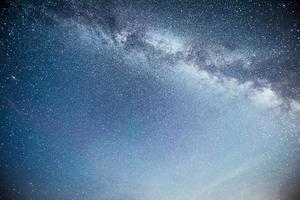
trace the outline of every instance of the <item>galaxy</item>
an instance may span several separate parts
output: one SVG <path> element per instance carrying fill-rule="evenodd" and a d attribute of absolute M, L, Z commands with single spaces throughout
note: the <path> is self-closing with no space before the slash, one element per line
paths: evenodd
<path fill-rule="evenodd" d="M 295 200 L 300 198 L 300 5 L 297 1 L 238 0 L 234 1 L 170 0 L 111 0 L 54 0 L 36 1 L 11 0 L 1 2 L 0 37 L 0 200 L 233 200 Z"/>

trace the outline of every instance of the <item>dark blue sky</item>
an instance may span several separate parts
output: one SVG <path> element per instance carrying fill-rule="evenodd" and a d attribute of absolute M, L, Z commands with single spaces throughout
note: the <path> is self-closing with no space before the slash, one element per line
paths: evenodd
<path fill-rule="evenodd" d="M 32 1 L 13 1 L 2 3 L 0 25 L 1 34 L 0 107 L 0 199 L 44 200 L 149 200 L 248 199 L 255 200 L 282 199 L 296 194 L 299 155 L 300 79 L 300 43 L 299 4 L 295 1 L 175 1 L 128 1 L 46 1 L 39 3 Z"/>

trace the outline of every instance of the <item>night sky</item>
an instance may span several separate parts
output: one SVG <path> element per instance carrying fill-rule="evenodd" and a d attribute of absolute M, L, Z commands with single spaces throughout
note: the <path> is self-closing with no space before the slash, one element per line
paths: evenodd
<path fill-rule="evenodd" d="M 236 0 L 232 1 L 155 0 L 151 1 L 99 0 L 57 0 L 34 1 L 11 0 L 1 1 L 0 40 L 0 200 L 253 200 L 297 200 L 300 196 L 300 65 L 300 4 L 295 1 Z"/>

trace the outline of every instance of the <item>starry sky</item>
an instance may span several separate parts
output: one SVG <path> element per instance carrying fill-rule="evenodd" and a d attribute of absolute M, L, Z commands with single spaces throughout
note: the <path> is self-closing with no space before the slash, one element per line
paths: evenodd
<path fill-rule="evenodd" d="M 286 199 L 295 200 L 299 197 L 300 129 L 300 14 L 298 1 L 238 0 L 234 1 L 156 0 L 147 1 L 103 0 L 57 0 L 35 1 L 12 0 L 2 2 L 0 16 L 0 200 L 214 200 L 273 200 Z"/>

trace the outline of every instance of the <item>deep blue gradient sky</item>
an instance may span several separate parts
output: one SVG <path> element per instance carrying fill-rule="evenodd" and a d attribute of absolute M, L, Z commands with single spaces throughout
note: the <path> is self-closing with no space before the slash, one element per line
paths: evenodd
<path fill-rule="evenodd" d="M 217 1 L 213 2 L 189 1 L 133 1 L 129 3 L 124 1 L 46 1 L 41 3 L 17 0 L 2 4 L 0 26 L 1 32 L 0 133 L 0 199 L 47 200 L 209 200 L 225 199 L 262 200 L 284 199 L 296 193 L 300 142 L 299 128 L 300 106 L 300 86 L 299 82 L 300 64 L 300 30 L 298 4 L 292 1 Z"/>

